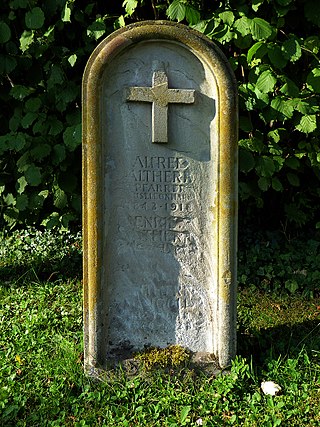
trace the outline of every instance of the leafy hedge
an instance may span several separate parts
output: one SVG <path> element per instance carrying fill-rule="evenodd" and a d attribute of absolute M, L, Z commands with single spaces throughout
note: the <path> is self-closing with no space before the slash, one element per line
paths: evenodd
<path fill-rule="evenodd" d="M 127 0 L 120 2 L 65 0 L 10 0 L 0 4 L 0 94 L 2 106 L 0 114 L 0 223 L 14 226 L 18 224 L 42 224 L 48 227 L 80 222 L 81 188 L 81 109 L 80 98 L 82 73 L 89 55 L 100 40 L 120 26 L 143 19 L 169 19 L 183 22 L 201 31 L 220 45 L 232 64 L 239 83 L 240 109 L 240 198 L 245 211 L 241 213 L 247 223 L 257 216 L 271 225 L 288 220 L 299 227 L 308 223 L 316 224 L 320 192 L 319 114 L 320 108 L 320 40 L 319 36 L 320 16 L 320 2 L 316 0 L 238 0 L 223 1 L 177 0 L 170 2 L 162 0 Z"/>

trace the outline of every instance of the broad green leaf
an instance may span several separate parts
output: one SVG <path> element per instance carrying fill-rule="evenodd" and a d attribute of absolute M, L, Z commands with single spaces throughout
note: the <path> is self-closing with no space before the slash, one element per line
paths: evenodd
<path fill-rule="evenodd" d="M 55 136 L 62 132 L 63 128 L 63 125 L 61 121 L 59 120 L 54 116 L 49 116 L 47 123 L 49 126 L 49 135 L 51 135 Z"/>
<path fill-rule="evenodd" d="M 219 14 L 219 16 L 223 22 L 224 23 L 229 25 L 230 27 L 233 24 L 235 17 L 234 18 L 234 13 L 231 11 L 224 11 Z"/>
<path fill-rule="evenodd" d="M 300 121 L 298 125 L 297 124 L 296 129 L 307 134 L 313 132 L 317 127 L 317 122 L 316 115 L 305 115 L 303 116 L 302 116 Z"/>
<path fill-rule="evenodd" d="M 1 155 L 6 151 L 8 150 L 8 135 L 3 135 L 1 136 L 0 137 L 0 153 Z"/>
<path fill-rule="evenodd" d="M 35 147 L 31 149 L 30 153 L 33 159 L 38 161 L 40 162 L 41 161 L 48 156 L 51 152 L 51 147 L 49 144 L 45 143 L 40 143 Z"/>
<path fill-rule="evenodd" d="M 255 93 L 257 100 L 256 104 L 259 109 L 261 110 L 269 105 L 269 97 L 267 93 L 265 93 L 261 92 L 256 86 L 255 91 Z"/>
<path fill-rule="evenodd" d="M 200 20 L 197 24 L 193 25 L 192 28 L 202 33 L 205 33 L 206 30 L 208 25 L 208 21 L 204 20 Z"/>
<path fill-rule="evenodd" d="M 69 55 L 68 61 L 72 67 L 74 66 L 77 60 L 77 56 L 78 55 L 74 54 L 70 56 Z"/>
<path fill-rule="evenodd" d="M 186 4 L 186 18 L 187 22 L 191 25 L 195 25 L 199 23 L 200 19 L 200 12 L 192 7 L 190 5 Z"/>
<path fill-rule="evenodd" d="M 55 187 L 54 192 L 54 206 L 58 208 L 59 209 L 63 209 L 66 205 L 68 201 L 66 193 L 61 189 L 59 187 Z"/>
<path fill-rule="evenodd" d="M 71 8 L 69 7 L 69 3 L 70 2 L 66 1 L 64 8 L 62 12 L 61 19 L 64 22 L 71 22 Z"/>
<path fill-rule="evenodd" d="M 22 176 L 18 178 L 16 188 L 18 193 L 21 194 L 23 193 L 27 185 L 27 180 L 26 182 L 25 176 Z"/>
<path fill-rule="evenodd" d="M 115 30 L 121 28 L 123 28 L 126 24 L 125 25 L 125 20 L 123 15 L 120 15 L 114 22 L 114 28 Z"/>
<path fill-rule="evenodd" d="M 39 192 L 38 195 L 44 198 L 45 200 L 49 195 L 49 191 L 47 190 L 43 190 Z"/>
<path fill-rule="evenodd" d="M 293 116 L 294 106 L 294 102 L 278 96 L 271 101 L 271 108 L 277 111 L 278 113 L 279 118 L 283 120 L 290 118 Z"/>
<path fill-rule="evenodd" d="M 260 138 L 255 137 L 251 137 L 253 138 L 243 139 L 239 140 L 239 146 L 244 148 L 249 151 L 260 153 L 265 149 L 263 142 Z"/>
<path fill-rule="evenodd" d="M 312 90 L 317 93 L 320 93 L 320 68 L 315 68 L 308 74 L 307 78 L 307 82 L 308 88 Z"/>
<path fill-rule="evenodd" d="M 44 38 L 45 36 L 48 40 L 46 41 L 50 42 L 54 40 L 54 31 L 55 27 L 53 24 L 52 27 L 51 25 L 45 33 L 44 34 Z"/>
<path fill-rule="evenodd" d="M 183 20 L 185 18 L 186 14 L 186 7 L 185 3 L 181 0 L 174 0 L 169 6 L 166 12 L 167 16 L 172 20 L 176 20 L 179 22 Z"/>
<path fill-rule="evenodd" d="M 300 164 L 300 162 L 298 158 L 294 157 L 290 157 L 285 160 L 285 164 L 290 168 L 295 170 L 299 168 Z"/>
<path fill-rule="evenodd" d="M 304 47 L 312 52 L 316 54 L 318 54 L 320 50 L 320 38 L 317 36 L 309 36 L 311 37 L 307 37 L 304 41 Z"/>
<path fill-rule="evenodd" d="M 262 4 L 263 4 L 264 0 L 252 0 L 252 9 L 256 12 Z"/>
<path fill-rule="evenodd" d="M 45 218 L 41 223 L 41 225 L 45 226 L 47 229 L 51 229 L 60 225 L 59 216 L 60 215 L 56 212 L 52 212 L 49 217 Z"/>
<path fill-rule="evenodd" d="M 56 144 L 53 148 L 53 160 L 52 160 L 54 165 L 58 165 L 60 163 L 65 160 L 66 156 L 66 150 L 64 146 L 60 144 Z"/>
<path fill-rule="evenodd" d="M 273 160 L 276 166 L 276 171 L 277 171 L 281 170 L 284 164 L 285 159 L 283 157 L 283 150 L 279 149 L 279 150 L 274 150 L 278 152 L 275 154 L 279 154 L 274 156 L 273 155 Z M 270 154 L 273 151 L 271 148 L 270 150 Z"/>
<path fill-rule="evenodd" d="M 290 172 L 288 173 L 287 174 L 287 178 L 289 182 L 292 186 L 298 187 L 300 186 L 300 182 L 299 177 L 295 174 Z"/>
<path fill-rule="evenodd" d="M 278 17 L 282 18 L 285 17 L 292 7 L 290 5 L 286 6 L 281 6 L 283 5 L 277 4 L 275 1 L 274 6 L 275 10 Z"/>
<path fill-rule="evenodd" d="M 291 37 L 291 38 L 285 41 L 282 48 L 286 59 L 287 59 L 291 62 L 294 62 L 298 60 L 301 56 L 302 55 L 300 43 L 298 42 L 297 38 L 293 37 Z"/>
<path fill-rule="evenodd" d="M 275 191 L 283 191 L 283 187 L 281 182 L 280 181 L 277 177 L 272 177 L 272 183 L 271 181 L 272 187 Z"/>
<path fill-rule="evenodd" d="M 204 21 L 201 22 L 206 22 L 205 27 L 203 31 L 204 34 L 210 37 L 217 29 L 220 25 L 221 24 L 221 20 L 216 17 L 211 18 L 208 22 Z"/>
<path fill-rule="evenodd" d="M 32 164 L 26 169 L 25 173 L 25 177 L 28 184 L 32 186 L 36 186 L 40 184 L 42 178 L 40 168 L 36 166 L 33 164 Z"/>
<path fill-rule="evenodd" d="M 273 156 L 273 160 L 274 162 L 276 167 L 276 171 L 278 171 L 282 169 L 285 160 L 282 156 L 283 154 L 283 151 L 275 146 L 276 147 L 270 147 L 269 149 L 270 153 L 275 154 L 277 154 Z"/>
<path fill-rule="evenodd" d="M 0 44 L 3 44 L 9 41 L 11 37 L 11 31 L 9 26 L 4 22 L 0 22 Z"/>
<path fill-rule="evenodd" d="M 4 219 L 9 226 L 13 228 L 17 223 L 17 219 L 19 215 L 19 211 L 13 207 L 11 208 L 9 208 L 5 209 L 3 216 Z"/>
<path fill-rule="evenodd" d="M 189 413 L 191 409 L 191 406 L 184 406 L 181 411 L 180 416 L 180 420 L 181 424 L 185 423 L 186 420 Z"/>
<path fill-rule="evenodd" d="M 241 49 L 247 50 L 252 44 L 252 39 L 251 35 L 247 35 L 243 37 L 238 35 L 235 31 L 235 41 L 234 39 L 235 46 Z M 234 58 L 229 58 L 229 61 L 236 60 L 235 56 Z"/>
<path fill-rule="evenodd" d="M 19 173 L 20 172 L 24 172 L 30 165 L 30 156 L 29 151 L 26 151 L 17 161 L 17 165 Z"/>
<path fill-rule="evenodd" d="M 66 214 L 62 215 L 60 219 L 61 223 L 62 224 L 64 228 L 68 229 L 70 221 L 71 221 L 75 220 L 75 216 L 71 214 Z"/>
<path fill-rule="evenodd" d="M 250 24 L 251 20 L 245 16 L 242 16 L 242 17 L 236 20 L 233 26 L 233 28 L 243 36 L 243 37 L 250 34 Z M 249 63 L 251 60 L 250 58 L 250 60 Z"/>
<path fill-rule="evenodd" d="M 255 43 L 248 51 L 247 56 L 247 62 L 250 63 L 255 55 L 256 55 L 256 53 L 259 58 L 263 57 L 266 52 L 267 52 L 267 48 L 265 44 L 265 43 L 260 41 L 260 42 Z M 259 52 L 259 57 L 258 55 Z M 262 56 L 261 54 L 262 52 Z"/>
<path fill-rule="evenodd" d="M 288 60 L 287 60 L 283 51 L 280 47 L 274 44 L 269 44 L 268 47 L 268 56 L 273 66 L 277 67 L 277 68 L 281 69 L 286 66 Z"/>
<path fill-rule="evenodd" d="M 3 74 L 9 74 L 16 68 L 17 64 L 17 63 L 16 59 L 8 55 L 0 55 L 0 75 Z"/>
<path fill-rule="evenodd" d="M 45 199 L 46 199 L 49 193 L 46 189 L 45 191 L 40 192 L 39 194 L 35 193 L 30 196 L 29 199 L 29 209 L 37 209 L 42 207 Z"/>
<path fill-rule="evenodd" d="M 134 12 L 138 5 L 138 1 L 136 0 L 125 0 L 122 5 L 125 8 L 127 15 L 131 16 Z"/>
<path fill-rule="evenodd" d="M 277 144 L 277 143 L 286 138 L 287 138 L 287 132 L 285 128 L 277 128 L 279 129 L 275 129 L 269 132 L 268 133 L 268 139 L 273 142 Z"/>
<path fill-rule="evenodd" d="M 255 97 L 252 96 L 248 96 L 245 101 L 245 106 L 247 111 L 251 111 L 255 110 L 257 102 L 256 101 Z"/>
<path fill-rule="evenodd" d="M 75 84 L 77 83 L 71 81 L 62 90 L 56 94 L 56 108 L 61 112 L 65 111 L 66 108 L 68 104 L 76 99 L 79 94 L 79 86 Z"/>
<path fill-rule="evenodd" d="M 76 147 L 80 145 L 81 143 L 81 125 L 77 125 L 75 126 L 67 127 L 63 134 L 63 139 L 65 144 L 70 151 L 74 151 Z"/>
<path fill-rule="evenodd" d="M 22 111 L 20 107 L 16 107 L 18 108 L 15 108 L 13 116 L 10 118 L 9 123 L 9 127 L 10 131 L 15 132 L 17 131 L 20 126 L 21 122 L 22 115 Z"/>
<path fill-rule="evenodd" d="M 12 193 L 8 193 L 4 198 L 5 203 L 9 206 L 13 206 L 14 205 L 16 200 Z"/>
<path fill-rule="evenodd" d="M 95 6 L 95 4 L 93 3 L 89 3 L 85 8 L 85 13 L 90 16 L 91 15 L 93 10 Z"/>
<path fill-rule="evenodd" d="M 292 81 L 292 80 L 287 77 L 285 77 L 285 79 L 286 83 L 281 87 L 280 92 L 289 97 L 296 97 L 300 94 L 298 86 Z"/>
<path fill-rule="evenodd" d="M 25 211 L 28 206 L 28 196 L 25 194 L 21 194 L 17 195 L 15 206 L 19 211 Z"/>
<path fill-rule="evenodd" d="M 274 75 L 271 70 L 266 70 L 260 74 L 256 83 L 256 87 L 263 93 L 265 93 L 272 92 L 277 81 L 276 77 Z"/>
<path fill-rule="evenodd" d="M 25 30 L 22 34 L 20 38 L 20 48 L 23 53 L 28 49 L 33 42 L 34 40 L 34 32 Z"/>
<path fill-rule="evenodd" d="M 243 172 L 247 172 L 251 171 L 254 167 L 255 165 L 255 161 L 253 156 L 251 152 L 241 149 L 243 150 L 239 150 L 239 169 Z"/>
<path fill-rule="evenodd" d="M 43 135 L 47 134 L 49 126 L 48 122 L 47 121 L 47 117 L 45 113 L 38 113 L 37 119 L 32 128 L 32 131 L 34 135 L 38 134 Z"/>
<path fill-rule="evenodd" d="M 42 104 L 42 103 L 39 97 L 37 98 L 31 98 L 26 101 L 25 106 L 26 111 L 35 112 L 37 112 L 40 108 Z"/>
<path fill-rule="evenodd" d="M 25 8 L 27 8 L 29 3 L 29 1 L 27 0 L 12 0 L 14 1 L 10 2 L 10 7 L 14 9 Z"/>
<path fill-rule="evenodd" d="M 106 26 L 102 18 L 98 18 L 97 20 L 87 27 L 87 35 L 97 40 L 104 35 L 106 30 Z"/>
<path fill-rule="evenodd" d="M 8 140 L 8 147 L 12 150 L 16 151 L 17 152 L 21 151 L 25 146 L 27 142 L 26 141 L 26 137 L 24 133 L 19 133 L 17 134 L 11 134 Z"/>
<path fill-rule="evenodd" d="M 263 191 L 267 191 L 270 186 L 270 179 L 265 177 L 260 177 L 258 181 L 258 184 L 259 188 Z"/>
<path fill-rule="evenodd" d="M 32 125 L 32 124 L 36 119 L 38 115 L 37 113 L 33 112 L 27 112 L 23 118 L 22 117 L 21 124 L 24 129 L 26 129 Z"/>
<path fill-rule="evenodd" d="M 226 24 L 221 24 L 223 25 L 222 29 L 220 26 L 216 32 L 212 33 L 212 38 L 213 38 L 223 44 L 225 43 L 229 43 L 235 36 L 236 38 L 236 33 L 235 33 L 229 29 L 231 28 Z"/>
<path fill-rule="evenodd" d="M 39 7 L 34 7 L 30 11 L 26 13 L 25 18 L 26 27 L 30 29 L 39 29 L 43 26 L 45 18 L 44 14 L 41 8 Z"/>
<path fill-rule="evenodd" d="M 15 85 L 11 88 L 10 93 L 10 95 L 14 98 L 18 100 L 22 100 L 26 97 L 32 93 L 33 89 L 29 88 L 25 86 L 19 85 Z"/>
<path fill-rule="evenodd" d="M 59 65 L 56 64 L 52 66 L 52 67 L 50 75 L 47 81 L 47 86 L 49 90 L 56 86 L 56 85 L 60 85 L 64 82 L 65 78 L 65 77 L 64 73 L 62 69 Z"/>
<path fill-rule="evenodd" d="M 307 115 L 313 113 L 312 108 L 312 104 L 311 106 L 309 100 L 304 100 L 300 98 L 296 98 L 295 100 L 296 102 L 295 109 L 299 112 L 304 115 Z"/>
<path fill-rule="evenodd" d="M 261 18 L 253 18 L 250 24 L 251 33 L 254 40 L 266 40 L 272 36 L 273 32 L 272 26 L 268 23 L 268 22 Z"/>
<path fill-rule="evenodd" d="M 287 280 L 285 283 L 285 288 L 292 294 L 294 294 L 299 288 L 299 286 L 296 280 Z"/>
<path fill-rule="evenodd" d="M 270 177 L 274 174 L 275 170 L 275 166 L 274 162 L 271 158 L 264 156 L 261 157 L 257 159 L 257 164 L 256 169 L 258 173 L 261 177 Z"/>

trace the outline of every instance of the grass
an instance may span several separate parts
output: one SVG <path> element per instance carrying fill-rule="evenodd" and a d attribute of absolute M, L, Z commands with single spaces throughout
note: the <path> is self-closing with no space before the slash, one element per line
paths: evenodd
<path fill-rule="evenodd" d="M 230 374 L 214 378 L 191 369 L 183 362 L 178 368 L 150 370 L 129 379 L 121 369 L 108 371 L 104 382 L 97 384 L 83 374 L 81 263 L 80 237 L 67 233 L 42 233 L 29 229 L 3 236 L 0 251 L 0 426 L 128 426 L 259 426 L 268 427 L 279 426 L 320 426 L 320 298 L 308 298 L 295 293 L 269 293 L 254 286 L 242 287 L 239 296 L 239 354 L 232 364 Z M 275 397 L 263 395 L 259 384 L 264 380 L 273 380 L 282 387 L 282 393 Z"/>

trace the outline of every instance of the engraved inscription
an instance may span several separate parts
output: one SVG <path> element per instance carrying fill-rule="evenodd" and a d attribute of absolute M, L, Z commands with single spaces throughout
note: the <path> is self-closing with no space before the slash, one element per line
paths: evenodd
<path fill-rule="evenodd" d="M 194 179 L 190 169 L 190 163 L 186 158 L 177 156 L 162 157 L 158 156 L 137 156 L 134 162 L 132 171 L 133 181 L 133 199 L 134 213 L 131 220 L 136 236 L 136 248 L 141 249 L 155 247 L 166 253 L 194 253 L 197 247 L 195 237 L 192 228 L 193 197 L 192 186 Z"/>

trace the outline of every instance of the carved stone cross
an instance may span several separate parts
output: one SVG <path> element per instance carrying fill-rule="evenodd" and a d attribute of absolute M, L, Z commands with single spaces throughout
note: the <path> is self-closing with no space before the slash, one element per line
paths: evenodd
<path fill-rule="evenodd" d="M 163 71 L 155 71 L 153 74 L 152 83 L 152 87 L 132 87 L 128 88 L 127 101 L 148 102 L 152 103 L 152 143 L 168 143 L 168 137 L 167 124 L 168 122 L 168 103 L 177 103 L 190 104 L 194 102 L 194 90 L 182 89 L 168 89 L 168 79 L 166 73 Z"/>

